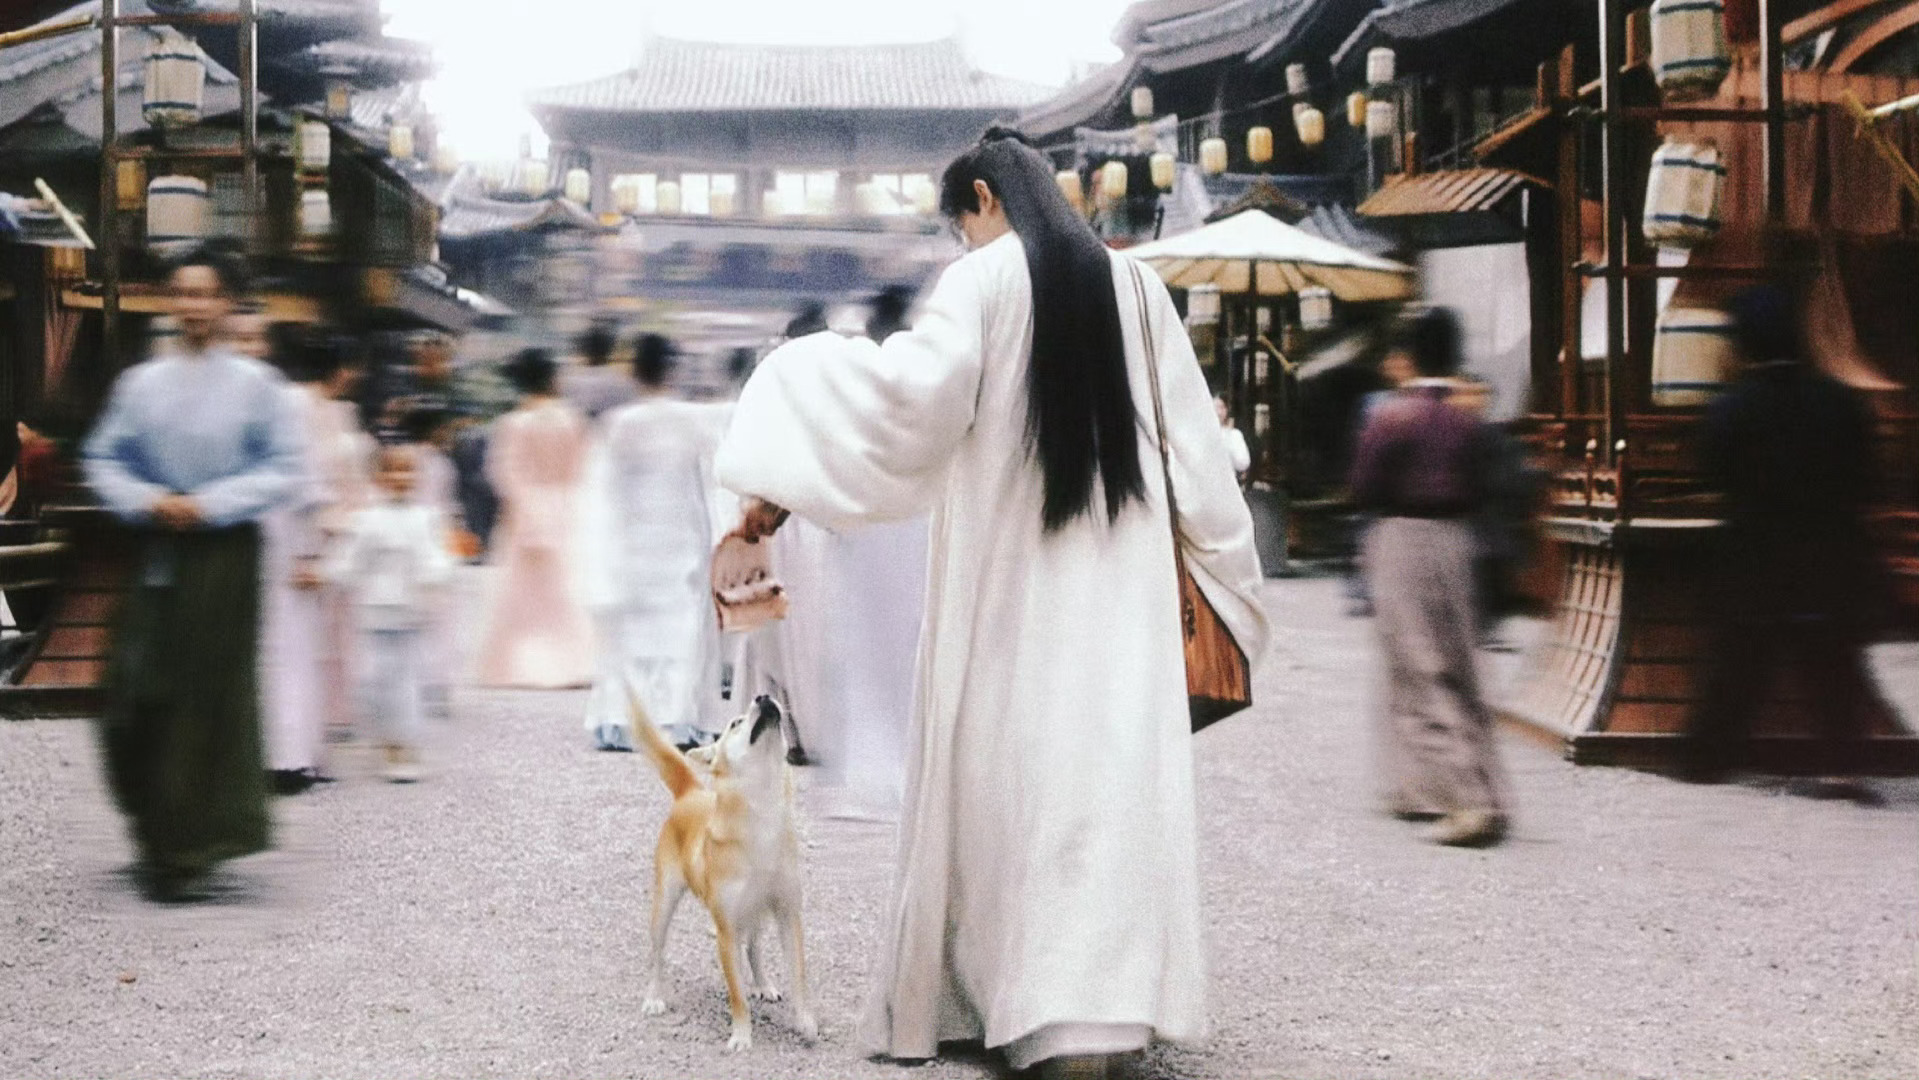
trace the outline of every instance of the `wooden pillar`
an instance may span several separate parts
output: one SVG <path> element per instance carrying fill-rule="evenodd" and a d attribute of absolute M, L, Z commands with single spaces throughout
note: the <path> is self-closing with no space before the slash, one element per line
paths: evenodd
<path fill-rule="evenodd" d="M 100 17 L 101 35 L 102 108 L 99 261 L 102 286 L 102 373 L 109 380 L 118 373 L 120 347 L 121 243 L 117 186 L 118 158 L 117 104 L 118 88 L 118 34 L 119 0 L 102 0 Z"/>
<path fill-rule="evenodd" d="M 1570 268 L 1582 257 L 1582 188 L 1579 165 L 1582 130 L 1569 113 L 1577 104 L 1576 48 L 1569 43 L 1558 58 L 1556 95 L 1553 104 L 1560 120 L 1557 186 L 1561 265 L 1559 269 L 1561 286 L 1559 415 L 1566 416 L 1582 412 L 1581 386 L 1583 371 L 1581 316 L 1585 279 Z"/>

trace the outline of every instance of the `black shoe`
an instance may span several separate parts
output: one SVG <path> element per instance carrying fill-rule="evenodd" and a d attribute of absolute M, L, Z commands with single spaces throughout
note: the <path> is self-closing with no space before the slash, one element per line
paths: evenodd
<path fill-rule="evenodd" d="M 314 774 L 307 770 L 272 770 L 267 773 L 268 785 L 272 792 L 283 797 L 302 793 L 311 788 L 316 781 Z"/>

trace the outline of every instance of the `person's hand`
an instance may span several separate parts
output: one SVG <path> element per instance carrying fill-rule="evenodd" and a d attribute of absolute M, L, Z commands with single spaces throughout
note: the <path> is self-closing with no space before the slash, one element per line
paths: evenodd
<path fill-rule="evenodd" d="M 742 503 L 742 519 L 735 532 L 748 541 L 756 542 L 760 539 L 772 536 L 790 515 L 787 510 L 757 497 L 749 497 Z"/>
<path fill-rule="evenodd" d="M 154 519 L 164 528 L 176 531 L 187 531 L 205 524 L 205 517 L 197 503 L 191 496 L 176 493 L 164 496 L 154 504 L 152 511 Z"/>

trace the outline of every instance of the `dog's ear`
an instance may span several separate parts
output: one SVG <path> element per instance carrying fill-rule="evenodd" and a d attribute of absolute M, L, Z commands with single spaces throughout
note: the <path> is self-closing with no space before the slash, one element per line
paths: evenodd
<path fill-rule="evenodd" d="M 782 718 L 780 706 L 774 699 L 766 695 L 760 695 L 754 702 L 755 715 L 749 743 L 756 745 L 764 734 L 779 731 Z"/>

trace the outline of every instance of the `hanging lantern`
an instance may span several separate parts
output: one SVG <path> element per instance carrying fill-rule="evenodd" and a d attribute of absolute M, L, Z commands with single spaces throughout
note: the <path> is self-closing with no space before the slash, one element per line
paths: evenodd
<path fill-rule="evenodd" d="M 324 108 L 324 114 L 329 119 L 339 121 L 350 119 L 353 91 L 350 71 L 334 69 L 323 72 L 326 78 L 326 90 Z"/>
<path fill-rule="evenodd" d="M 629 174 L 617 176 L 612 180 L 611 191 L 616 212 L 623 215 L 632 216 L 639 213 L 641 204 L 641 191 L 638 178 Z"/>
<path fill-rule="evenodd" d="M 709 196 L 709 207 L 710 215 L 716 217 L 731 217 L 735 211 L 736 201 L 734 190 L 718 189 L 712 191 Z"/>
<path fill-rule="evenodd" d="M 1650 10 L 1651 49 L 1650 54 L 1651 69 L 1665 97 L 1676 101 L 1695 100 L 1712 96 L 1730 71 L 1730 58 L 1725 33 L 1723 0 L 1654 0 Z"/>
<path fill-rule="evenodd" d="M 177 31 L 165 27 L 152 41 L 146 54 L 143 116 L 149 124 L 160 127 L 181 127 L 193 125 L 201 119 L 204 97 L 205 68 L 199 47 Z"/>
<path fill-rule="evenodd" d="M 444 174 L 450 174 L 458 170 L 459 164 L 458 154 L 454 147 L 442 139 L 436 144 L 433 154 L 433 167 L 435 171 Z"/>
<path fill-rule="evenodd" d="M 1201 169 L 1208 175 L 1219 175 L 1224 173 L 1228 166 L 1228 145 L 1224 139 L 1219 137 L 1210 137 L 1202 141 L 1200 148 Z"/>
<path fill-rule="evenodd" d="M 1176 176 L 1176 159 L 1173 154 L 1165 152 L 1153 154 L 1149 160 L 1150 175 L 1155 187 L 1163 191 L 1169 191 L 1173 188 Z"/>
<path fill-rule="evenodd" d="M 1348 125 L 1358 130 L 1366 125 L 1369 101 L 1367 95 L 1362 92 L 1353 92 L 1346 100 L 1346 114 Z"/>
<path fill-rule="evenodd" d="M 1085 207 L 1085 197 L 1082 179 L 1076 170 L 1060 170 L 1055 175 L 1055 182 L 1062 195 L 1075 211 L 1083 214 Z"/>
<path fill-rule="evenodd" d="M 406 123 L 395 123 L 390 127 L 388 137 L 388 156 L 397 161 L 411 161 L 415 155 L 415 144 L 414 131 L 411 125 Z"/>
<path fill-rule="evenodd" d="M 303 121 L 297 126 L 295 134 L 295 155 L 300 171 L 309 174 L 324 174 L 330 166 L 330 127 L 322 121 L 309 119 Z"/>
<path fill-rule="evenodd" d="M 1189 325 L 1201 326 L 1218 324 L 1220 318 L 1221 304 L 1220 292 L 1217 285 L 1209 284 L 1194 285 L 1187 292 L 1187 321 Z"/>
<path fill-rule="evenodd" d="M 1656 324 L 1651 371 L 1651 401 L 1655 406 L 1694 407 L 1706 405 L 1724 386 L 1736 369 L 1738 352 L 1733 335 L 1732 318 L 1720 310 L 1670 307 L 1660 314 Z"/>
<path fill-rule="evenodd" d="M 1271 407 L 1269 403 L 1262 402 L 1255 405 L 1254 433 L 1256 438 L 1263 439 L 1267 436 L 1271 429 Z"/>
<path fill-rule="evenodd" d="M 120 210 L 138 210 L 145 202 L 147 187 L 147 170 L 143 161 L 136 159 L 120 159 L 116 165 L 116 201 Z"/>
<path fill-rule="evenodd" d="M 1309 287 L 1299 291 L 1300 324 L 1303 329 L 1312 330 L 1324 329 L 1332 325 L 1333 309 L 1333 297 L 1331 291 L 1323 287 Z"/>
<path fill-rule="evenodd" d="M 1135 119 L 1144 120 L 1149 119 L 1155 115 L 1153 90 L 1147 86 L 1135 86 L 1131 92 L 1131 111 Z"/>
<path fill-rule="evenodd" d="M 1670 136 L 1655 152 L 1650 170 L 1642 226 L 1647 241 L 1661 246 L 1687 248 L 1714 237 L 1721 225 L 1721 198 L 1726 172 L 1715 145 L 1709 142 L 1692 144 Z"/>
<path fill-rule="evenodd" d="M 1296 97 L 1305 95 L 1309 89 L 1309 84 L 1306 66 L 1302 63 L 1292 63 L 1285 66 L 1285 77 L 1288 94 Z"/>
<path fill-rule="evenodd" d="M 1256 164 L 1264 164 L 1270 162 L 1273 156 L 1273 133 L 1269 127 L 1256 126 L 1249 129 L 1247 133 L 1247 157 Z"/>
<path fill-rule="evenodd" d="M 204 181 L 191 177 L 174 175 L 154 178 L 147 188 L 147 238 L 150 243 L 197 240 L 206 236 L 210 199 L 208 186 Z"/>
<path fill-rule="evenodd" d="M 1295 113 L 1296 131 L 1301 145 L 1308 148 L 1316 147 L 1323 142 L 1325 134 L 1325 117 L 1319 109 L 1309 106 Z"/>
<path fill-rule="evenodd" d="M 525 159 L 520 162 L 519 179 L 519 187 L 522 194 L 529 197 L 543 197 L 551 187 L 547 160 L 541 159 Z"/>
<path fill-rule="evenodd" d="M 1111 202 L 1125 198 L 1129 185 L 1128 166 L 1122 161 L 1108 161 L 1100 170 L 1100 195 Z"/>
<path fill-rule="evenodd" d="M 566 199 L 583 206 L 591 201 L 592 178 L 590 173 L 585 168 L 572 168 L 565 174 L 564 191 Z"/>
<path fill-rule="evenodd" d="M 1366 134 L 1369 139 L 1382 139 L 1391 138 L 1395 135 L 1398 125 L 1398 111 L 1393 103 L 1384 101 L 1370 101 L 1366 108 L 1365 125 Z"/>
<path fill-rule="evenodd" d="M 1396 75 L 1396 55 L 1390 47 L 1376 47 L 1368 51 L 1366 65 L 1367 83 L 1372 86 L 1384 86 L 1394 82 Z"/>
<path fill-rule="evenodd" d="M 334 231 L 329 192 L 324 189 L 310 189 L 301 194 L 299 221 L 300 231 L 303 236 L 316 238 L 330 235 Z"/>
<path fill-rule="evenodd" d="M 656 191 L 657 212 L 662 215 L 676 216 L 682 213 L 682 192 L 680 184 L 674 181 L 663 181 L 658 184 Z"/>

